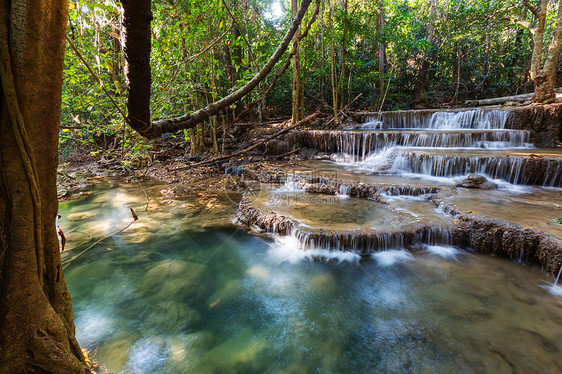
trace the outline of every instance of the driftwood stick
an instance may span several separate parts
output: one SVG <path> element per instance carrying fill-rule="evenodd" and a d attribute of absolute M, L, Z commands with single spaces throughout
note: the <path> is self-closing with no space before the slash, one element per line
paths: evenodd
<path fill-rule="evenodd" d="M 362 93 L 361 93 L 358 95 L 350 102 L 343 108 L 339 111 L 342 112 L 342 113 L 348 111 L 352 104 L 353 104 L 364 94 Z"/>
<path fill-rule="evenodd" d="M 299 151 L 300 151 L 301 148 L 297 148 L 297 149 L 292 150 L 283 154 L 276 156 L 275 159 L 280 159 L 287 156 L 291 155 Z"/>
<path fill-rule="evenodd" d="M 360 98 L 363 94 L 364 93 L 361 93 L 358 95 L 350 102 L 343 108 L 338 112 L 338 115 L 343 115 L 341 114 L 348 116 L 344 113 L 347 111 L 348 111 L 352 104 Z M 325 123 L 323 127 L 327 127 L 334 121 L 335 117 L 332 117 L 329 121 Z"/>
<path fill-rule="evenodd" d="M 238 156 L 244 154 L 248 152 L 289 131 L 317 117 L 321 113 L 318 111 L 306 117 L 297 123 L 284 129 L 280 130 L 273 134 L 255 143 L 249 147 L 229 155 L 221 156 L 213 158 L 209 160 L 185 166 L 186 167 L 177 168 L 172 171 L 175 171 L 189 169 L 194 167 L 206 165 L 211 164 Z"/>

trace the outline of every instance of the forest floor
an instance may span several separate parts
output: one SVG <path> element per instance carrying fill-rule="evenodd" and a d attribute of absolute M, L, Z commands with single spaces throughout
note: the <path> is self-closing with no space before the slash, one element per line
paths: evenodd
<path fill-rule="evenodd" d="M 157 180 L 168 183 L 172 186 L 183 186 L 175 190 L 187 195 L 203 191 L 230 192 L 240 193 L 247 187 L 241 177 L 244 172 L 265 172 L 278 171 L 290 168 L 296 164 L 288 156 L 280 158 L 273 156 L 266 156 L 256 153 L 233 158 L 221 162 L 208 165 L 191 166 L 198 163 L 198 159 L 194 160 L 179 150 L 158 160 L 143 164 L 132 165 L 125 167 L 123 163 L 116 159 L 109 159 L 104 156 L 91 156 L 88 150 L 75 150 L 72 155 L 61 158 L 58 171 L 58 181 L 57 190 L 59 200 L 67 200 L 91 186 L 95 180 L 119 177 L 130 183 Z"/>

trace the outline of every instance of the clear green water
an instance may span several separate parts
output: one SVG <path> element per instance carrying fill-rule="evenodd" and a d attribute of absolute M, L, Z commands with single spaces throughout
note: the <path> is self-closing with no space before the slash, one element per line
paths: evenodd
<path fill-rule="evenodd" d="M 190 197 L 183 201 L 172 201 L 158 185 L 148 190 L 152 198 L 148 213 L 142 213 L 143 197 L 134 186 L 123 185 L 108 189 L 99 189 L 81 199 L 61 205 L 61 225 L 67 234 L 70 250 L 64 253 L 65 276 L 72 295 L 79 343 L 96 353 L 96 360 L 109 371 L 127 373 L 540 373 L 562 372 L 562 298 L 551 295 L 540 286 L 553 281 L 534 267 L 445 247 L 383 252 L 361 260 L 356 256 L 331 253 L 327 262 L 314 262 L 297 249 L 293 238 L 272 241 L 250 235 L 229 223 L 234 207 L 228 200 L 209 196 Z M 128 207 L 134 207 L 141 219 L 123 233 L 101 242 L 77 258 L 76 254 L 86 247 L 81 243 L 101 237 L 126 225 L 130 220 Z"/>

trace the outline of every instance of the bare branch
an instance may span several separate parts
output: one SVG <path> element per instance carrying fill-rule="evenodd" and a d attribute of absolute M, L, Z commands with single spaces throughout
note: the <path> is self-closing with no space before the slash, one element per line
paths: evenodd
<path fill-rule="evenodd" d="M 158 137 L 163 133 L 174 133 L 180 130 L 192 128 L 198 124 L 208 119 L 233 103 L 239 100 L 255 88 L 270 72 L 287 48 L 299 26 L 312 0 L 303 0 L 297 14 L 282 41 L 268 61 L 258 73 L 244 86 L 231 94 L 192 113 L 180 117 L 155 121 L 152 124 L 152 128 L 150 133 L 144 132 L 141 135 L 153 138 Z"/>
<path fill-rule="evenodd" d="M 282 129 L 271 135 L 255 143 L 249 147 L 242 150 L 229 155 L 221 156 L 213 158 L 212 159 L 183 167 L 174 169 L 173 171 L 182 170 L 188 169 L 194 167 L 211 164 L 238 156 L 239 156 L 248 152 L 293 129 L 301 125 L 310 121 L 320 115 L 322 112 L 318 111 L 306 117 L 297 123 L 286 128 Z"/>
<path fill-rule="evenodd" d="M 208 46 L 203 50 L 199 53 L 193 56 L 192 56 L 185 61 L 186 64 L 192 61 L 200 56 L 212 48 L 226 36 L 229 31 L 233 28 L 234 24 L 234 22 L 223 34 Z"/>
<path fill-rule="evenodd" d="M 506 21 L 511 22 L 515 24 L 523 27 L 529 30 L 533 29 L 532 28 L 532 24 L 530 22 L 526 21 L 519 20 L 515 19 L 507 18 L 502 18 L 501 21 Z"/>
<path fill-rule="evenodd" d="M 540 17 L 539 12 L 528 0 L 523 0 L 524 5 L 534 14 L 537 19 L 541 18 Z"/>

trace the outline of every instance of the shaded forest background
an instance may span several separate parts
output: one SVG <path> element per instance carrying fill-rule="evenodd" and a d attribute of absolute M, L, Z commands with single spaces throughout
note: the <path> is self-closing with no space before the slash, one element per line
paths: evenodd
<path fill-rule="evenodd" d="M 275 117 L 291 115 L 294 80 L 298 76 L 298 106 L 303 116 L 306 111 L 340 109 L 353 101 L 353 108 L 363 110 L 400 110 L 428 107 L 457 106 L 465 100 L 534 92 L 534 88 L 530 73 L 533 41 L 530 30 L 521 24 L 536 25 L 535 17 L 522 0 L 332 0 L 320 2 L 319 12 L 309 32 L 298 44 L 298 58 L 292 58 L 291 67 L 276 79 L 286 60 L 291 58 L 289 48 L 272 73 L 255 90 L 226 112 L 193 130 L 184 130 L 186 140 L 192 139 L 196 133 L 218 128 L 236 119 L 243 109 L 262 96 L 275 79 L 277 83 L 263 102 L 250 112 L 251 120 L 262 121 Z M 263 0 L 166 0 L 152 3 L 152 118 L 167 118 L 191 112 L 227 95 L 247 82 L 271 56 L 289 25 L 297 1 Z M 119 1 L 74 0 L 70 2 L 70 14 L 67 34 L 100 80 L 104 88 L 124 110 L 127 93 L 124 75 L 122 10 Z M 66 44 L 63 94 L 62 131 L 93 141 L 96 136 L 118 135 L 122 146 L 138 153 L 151 146 L 128 128 L 114 104 L 74 51 Z M 558 1 L 549 1 L 544 43 L 549 43 L 555 27 Z M 312 4 L 300 29 L 310 22 L 316 4 Z M 559 59 L 556 80 L 561 78 L 562 67 Z"/>

